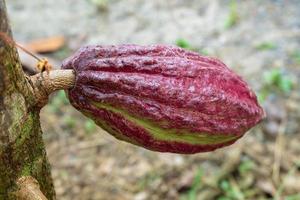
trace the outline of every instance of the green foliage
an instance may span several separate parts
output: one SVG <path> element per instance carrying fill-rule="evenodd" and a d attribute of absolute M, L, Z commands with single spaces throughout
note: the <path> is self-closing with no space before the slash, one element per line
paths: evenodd
<path fill-rule="evenodd" d="M 199 53 L 202 55 L 209 55 L 209 51 L 207 49 L 203 48 L 204 49 L 199 50 Z"/>
<path fill-rule="evenodd" d="M 94 132 L 95 131 L 97 126 L 96 125 L 93 120 L 89 119 L 87 119 L 84 124 L 84 126 L 85 132 L 89 134 Z"/>
<path fill-rule="evenodd" d="M 176 45 L 182 48 L 189 49 L 191 49 L 191 45 L 190 44 L 186 39 L 180 38 L 176 40 Z"/>
<path fill-rule="evenodd" d="M 183 38 L 178 38 L 175 43 L 176 43 L 177 46 L 185 49 L 197 52 L 201 54 L 202 55 L 209 55 L 208 50 L 204 48 L 202 49 L 197 48 L 191 45 L 189 41 Z"/>
<path fill-rule="evenodd" d="M 269 95 L 269 92 L 266 90 L 262 89 L 257 95 L 257 98 L 259 103 L 263 103 Z"/>
<path fill-rule="evenodd" d="M 286 197 L 284 200 L 299 200 L 300 198 L 300 192 L 299 194 L 291 195 Z"/>
<path fill-rule="evenodd" d="M 192 186 L 188 193 L 188 200 L 196 200 L 197 198 L 197 192 L 201 187 L 201 180 L 203 176 L 203 172 L 202 168 L 199 168 L 197 171 L 196 175 L 193 182 Z"/>
<path fill-rule="evenodd" d="M 272 85 L 274 86 L 283 92 L 287 93 L 291 91 L 292 87 L 292 83 L 291 78 L 283 74 L 283 72 L 278 69 L 272 69 L 272 70 L 265 73 L 264 74 L 264 79 L 266 84 L 268 85 Z"/>
<path fill-rule="evenodd" d="M 73 117 L 69 115 L 65 115 L 63 118 L 63 124 L 67 126 L 67 127 L 71 129 L 72 128 L 74 128 L 76 123 L 76 119 Z"/>
<path fill-rule="evenodd" d="M 236 25 L 239 19 L 238 13 L 237 10 L 237 1 L 235 0 L 231 0 L 229 6 L 229 10 L 230 8 L 229 14 L 226 20 L 225 21 L 225 25 L 224 25 L 226 29 L 230 28 Z"/>
<path fill-rule="evenodd" d="M 240 174 L 244 174 L 252 170 L 255 166 L 255 164 L 252 160 L 248 159 L 243 159 L 238 168 Z"/>
<path fill-rule="evenodd" d="M 295 164 L 299 170 L 300 168 L 300 159 L 295 161 Z"/>
<path fill-rule="evenodd" d="M 274 69 L 273 69 L 264 73 L 263 78 L 263 86 L 258 96 L 259 101 L 262 102 L 272 93 L 283 94 L 289 94 L 291 91 L 293 87 L 293 82 L 291 77 L 286 74 L 283 73 L 283 71 L 277 68 L 276 68 Z"/>
<path fill-rule="evenodd" d="M 292 57 L 292 58 L 296 63 L 300 65 L 300 50 L 298 50 L 294 52 L 291 57 Z"/>
<path fill-rule="evenodd" d="M 224 193 L 225 194 L 217 199 L 220 200 L 233 200 L 237 199 L 239 200 L 241 199 L 245 199 L 243 193 L 234 186 L 227 180 L 222 180 L 220 183 L 220 188 Z"/>
<path fill-rule="evenodd" d="M 267 50 L 272 50 L 277 48 L 276 44 L 275 44 L 271 42 L 263 42 L 259 44 L 256 46 L 257 51 L 258 50 L 262 50 L 260 51 Z"/>

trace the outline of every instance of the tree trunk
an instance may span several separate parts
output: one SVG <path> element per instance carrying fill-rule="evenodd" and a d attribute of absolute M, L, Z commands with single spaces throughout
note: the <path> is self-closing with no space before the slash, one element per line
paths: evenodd
<path fill-rule="evenodd" d="M 24 73 L 20 64 L 17 52 L 14 46 L 2 38 L 0 41 L 0 199 L 18 199 L 21 195 L 19 193 L 21 190 L 20 180 L 22 180 L 26 177 L 34 178 L 38 183 L 43 194 L 50 200 L 56 198 L 51 176 L 50 167 L 47 158 L 40 125 L 39 116 L 40 108 L 36 107 L 36 100 L 31 88 L 31 81 Z M 5 0 L 0 0 L 0 32 L 11 36 L 6 13 Z"/>

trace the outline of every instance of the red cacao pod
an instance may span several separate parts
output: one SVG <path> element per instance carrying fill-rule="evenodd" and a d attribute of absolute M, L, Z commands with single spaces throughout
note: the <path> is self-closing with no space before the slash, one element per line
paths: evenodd
<path fill-rule="evenodd" d="M 85 115 L 93 119 L 98 125 L 117 138 L 143 147 L 154 151 L 180 153 L 186 154 L 210 151 L 233 143 L 252 127 L 262 120 L 264 114 L 263 110 L 259 105 L 255 95 L 243 80 L 219 60 L 203 56 L 177 47 L 161 45 L 142 46 L 134 45 L 121 45 L 117 46 L 89 46 L 81 48 L 72 56 L 63 62 L 62 69 L 74 69 L 76 74 L 75 86 L 68 93 L 71 104 Z"/>

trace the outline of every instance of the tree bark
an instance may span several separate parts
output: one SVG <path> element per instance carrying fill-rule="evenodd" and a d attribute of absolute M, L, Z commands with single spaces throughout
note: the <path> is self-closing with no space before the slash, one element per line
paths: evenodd
<path fill-rule="evenodd" d="M 4 40 L 0 38 L 0 199 L 18 199 L 22 187 L 18 184 L 23 177 L 32 177 L 38 182 L 41 192 L 46 196 L 48 200 L 55 199 L 55 193 L 51 176 L 50 167 L 46 155 L 39 118 L 39 113 L 40 109 L 37 105 L 30 79 L 23 73 L 17 52 L 14 45 L 8 43 Z M 9 36 L 11 36 L 6 12 L 5 1 L 0 0 L 0 32 L 5 33 Z"/>

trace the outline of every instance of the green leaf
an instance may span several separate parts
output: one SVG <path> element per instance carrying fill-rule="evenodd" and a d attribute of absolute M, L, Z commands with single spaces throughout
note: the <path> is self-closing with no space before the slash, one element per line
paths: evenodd
<path fill-rule="evenodd" d="M 293 85 L 292 80 L 291 80 L 287 77 L 282 77 L 279 82 L 279 87 L 283 92 L 287 93 L 291 92 L 292 88 Z"/>
<path fill-rule="evenodd" d="M 180 38 L 176 40 L 176 45 L 182 48 L 188 49 L 192 48 L 191 47 L 190 43 L 186 40 L 182 38 Z"/>
<path fill-rule="evenodd" d="M 288 196 L 283 199 L 285 200 L 299 200 L 300 198 L 300 193 L 297 194 Z"/>
<path fill-rule="evenodd" d="M 74 128 L 76 123 L 76 120 L 72 117 L 68 115 L 66 115 L 65 117 L 64 115 L 63 122 L 66 126 L 70 128 Z"/>
<path fill-rule="evenodd" d="M 189 191 L 188 196 L 188 200 L 195 200 L 197 199 L 196 195 L 197 197 L 197 190 L 200 188 L 201 184 L 201 180 L 203 176 L 203 170 L 200 168 L 199 168 L 195 177 L 194 180 L 193 184 L 190 190 Z"/>
<path fill-rule="evenodd" d="M 239 16 L 238 18 L 237 5 L 237 4 L 236 0 L 231 0 L 230 3 L 229 7 L 230 11 L 228 16 L 225 22 L 225 28 L 227 29 L 232 27 L 237 24 Z"/>
<path fill-rule="evenodd" d="M 202 49 L 198 51 L 200 52 L 199 53 L 203 55 L 209 55 L 209 51 L 206 49 Z"/>
<path fill-rule="evenodd" d="M 86 119 L 84 126 L 86 133 L 91 133 L 95 131 L 96 127 L 96 125 L 93 120 L 88 119 L 87 121 Z"/>
<path fill-rule="evenodd" d="M 281 74 L 280 70 L 276 68 L 277 69 L 273 69 L 270 71 L 268 71 L 264 73 L 264 80 L 267 84 L 271 85 L 275 84 L 273 85 L 277 85 L 279 81 L 281 78 Z"/>
<path fill-rule="evenodd" d="M 264 73 L 264 80 L 266 85 L 267 83 L 267 86 L 272 86 L 276 88 L 278 90 L 282 92 L 287 93 L 291 92 L 293 85 L 293 81 L 292 83 L 291 77 L 288 76 L 284 74 L 278 69 L 271 69 L 273 70 Z"/>
<path fill-rule="evenodd" d="M 220 188 L 225 191 L 229 190 L 230 186 L 228 181 L 226 180 L 222 180 L 220 184 Z"/>
<path fill-rule="evenodd" d="M 263 103 L 269 95 L 270 93 L 270 91 L 264 88 L 257 94 L 257 96 L 259 103 Z"/>
<path fill-rule="evenodd" d="M 274 43 L 270 42 L 264 42 L 259 44 L 256 46 L 257 51 L 258 50 L 272 50 L 277 48 L 277 47 Z"/>
<path fill-rule="evenodd" d="M 296 50 L 298 51 L 295 51 L 292 55 L 293 60 L 298 64 L 300 65 L 300 50 Z"/>
<path fill-rule="evenodd" d="M 255 164 L 252 160 L 246 159 L 248 160 L 243 160 L 239 166 L 238 169 L 241 174 L 243 174 L 247 172 L 252 170 L 254 168 Z"/>

